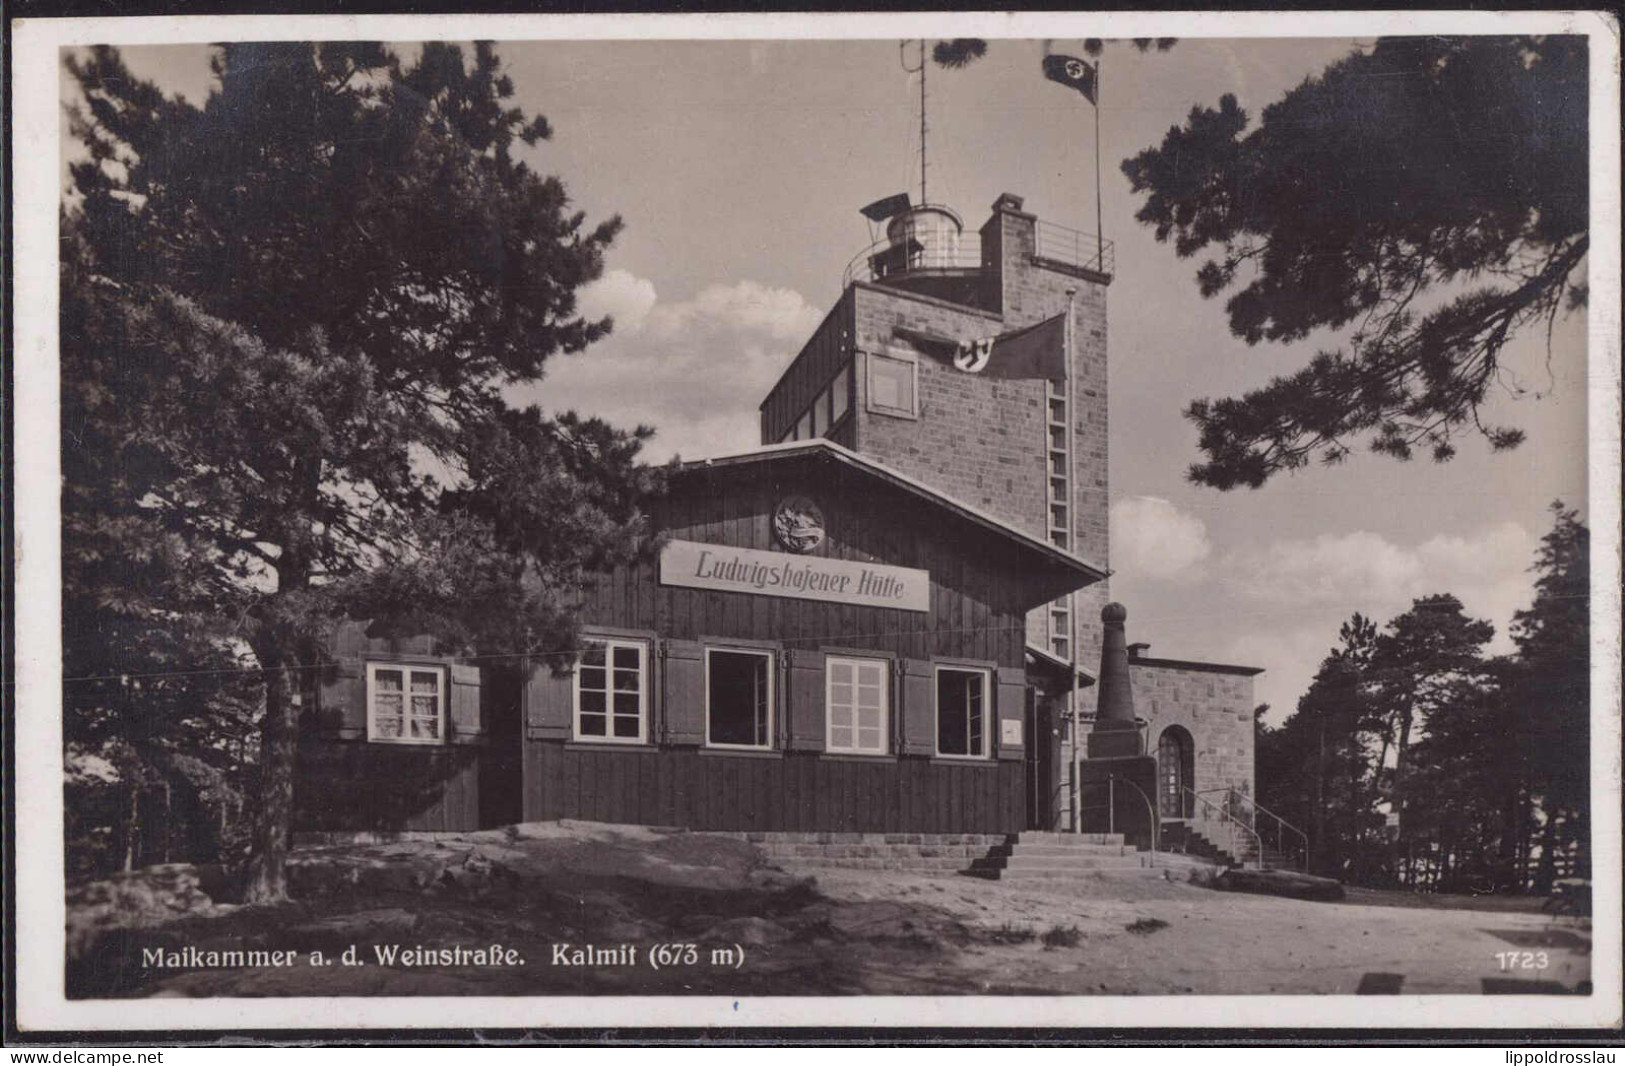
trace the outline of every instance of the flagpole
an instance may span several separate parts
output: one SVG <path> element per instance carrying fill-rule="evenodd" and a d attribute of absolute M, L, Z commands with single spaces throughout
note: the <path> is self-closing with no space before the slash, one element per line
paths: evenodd
<path fill-rule="evenodd" d="M 1067 549 L 1077 556 L 1076 484 L 1078 468 L 1075 446 L 1075 425 L 1072 346 L 1074 308 L 1076 289 L 1067 289 L 1067 305 L 1063 336 L 1063 355 L 1065 362 L 1065 398 L 1063 410 L 1066 418 L 1067 496 Z M 1080 698 L 1078 679 L 1079 648 L 1078 643 L 1077 593 L 1075 589 L 1068 593 L 1069 706 L 1071 722 L 1071 820 L 1073 833 L 1081 833 L 1081 795 L 1079 786 Z"/>
<path fill-rule="evenodd" d="M 1105 273 L 1103 242 L 1101 175 L 1100 115 L 1101 104 L 1103 64 L 1103 57 L 1096 60 L 1094 85 L 1095 91 L 1094 110 L 1095 174 L 1097 217 L 1097 271 Z"/>

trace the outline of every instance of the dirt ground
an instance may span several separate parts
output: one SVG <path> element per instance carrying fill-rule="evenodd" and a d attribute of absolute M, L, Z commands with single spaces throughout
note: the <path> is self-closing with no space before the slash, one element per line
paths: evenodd
<path fill-rule="evenodd" d="M 1179 881 L 1118 875 L 1045 885 L 888 872 L 775 868 L 743 840 L 624 827 L 548 823 L 442 839 L 298 850 L 292 867 L 296 902 L 274 909 L 219 906 L 191 888 L 167 910 L 133 891 L 139 879 L 70 896 L 69 995 L 80 997 L 172 996 L 734 994 L 1231 994 L 1570 992 L 1589 988 L 1590 926 L 1537 914 L 1324 903 L 1220 892 Z M 241 965 L 228 957 L 187 952 L 289 951 L 284 965 Z M 410 964 L 413 949 L 460 949 L 464 959 Z M 172 884 L 185 868 L 165 868 Z"/>

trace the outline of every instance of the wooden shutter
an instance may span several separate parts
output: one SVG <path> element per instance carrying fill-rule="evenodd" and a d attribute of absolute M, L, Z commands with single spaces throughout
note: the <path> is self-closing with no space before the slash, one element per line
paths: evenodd
<path fill-rule="evenodd" d="M 367 732 L 367 718 L 365 664 L 359 658 L 347 657 L 335 662 L 323 670 L 320 688 L 320 708 L 319 719 L 323 732 L 341 739 L 365 739 Z"/>
<path fill-rule="evenodd" d="M 453 743 L 466 744 L 480 743 L 486 730 L 481 702 L 482 676 L 479 666 L 454 663 L 449 666 L 449 706 L 450 736 Z"/>
<path fill-rule="evenodd" d="M 994 739 L 998 758 L 1014 760 L 1022 757 L 1025 740 L 1023 735 L 1022 743 L 1008 744 L 1004 741 L 1005 722 L 1015 721 L 1017 730 L 1024 728 L 1026 691 L 1026 674 L 1024 668 L 1008 667 L 998 667 L 997 675 L 996 725 Z"/>
<path fill-rule="evenodd" d="M 525 688 L 526 736 L 533 739 L 570 739 L 573 727 L 573 695 L 574 665 L 561 673 L 555 673 L 552 663 L 542 662 L 533 667 Z"/>
<path fill-rule="evenodd" d="M 825 658 L 823 652 L 797 649 L 790 652 L 788 716 L 789 724 L 787 747 L 793 750 L 824 751 L 826 744 L 826 701 Z"/>
<path fill-rule="evenodd" d="M 902 692 L 903 754 L 916 755 L 933 755 L 936 751 L 936 701 L 934 669 L 932 662 L 910 659 L 903 662 Z"/>
<path fill-rule="evenodd" d="M 669 640 L 663 646 L 663 698 L 664 742 L 675 745 L 698 745 L 704 742 L 705 714 L 704 649 L 698 642 Z"/>

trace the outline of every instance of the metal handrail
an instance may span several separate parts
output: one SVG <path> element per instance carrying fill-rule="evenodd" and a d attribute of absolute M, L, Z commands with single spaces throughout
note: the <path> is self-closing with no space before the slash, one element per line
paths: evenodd
<path fill-rule="evenodd" d="M 1236 804 L 1237 799 L 1254 812 L 1253 827 L 1256 833 L 1257 825 L 1256 814 L 1262 813 L 1275 821 L 1277 828 L 1277 851 L 1283 856 L 1287 855 L 1284 842 L 1284 834 L 1289 831 L 1297 836 L 1302 844 L 1300 859 L 1302 867 L 1307 872 L 1309 855 L 1309 841 L 1306 832 L 1287 821 L 1276 813 L 1263 806 L 1246 793 L 1231 787 L 1220 789 L 1203 790 L 1206 793 L 1225 792 L 1227 806 Z"/>
<path fill-rule="evenodd" d="M 1214 820 L 1230 823 L 1232 838 L 1231 845 L 1238 853 L 1242 850 L 1235 847 L 1234 835 L 1237 828 L 1251 836 L 1255 846 L 1254 853 L 1257 862 L 1262 865 L 1264 851 L 1262 841 L 1256 830 L 1224 809 L 1213 803 L 1204 796 L 1187 787 L 1182 787 L 1182 791 L 1213 812 L 1217 816 Z"/>
<path fill-rule="evenodd" d="M 1115 248 L 1113 242 L 1102 239 L 1096 235 L 1045 221 L 1037 220 L 1034 229 L 1034 257 L 1079 267 L 1098 273 L 1111 275 L 1115 268 Z"/>
<path fill-rule="evenodd" d="M 1128 778 L 1121 778 L 1123 782 L 1133 788 L 1141 797 L 1147 807 L 1151 832 L 1151 866 L 1155 866 L 1155 855 L 1159 849 L 1159 835 L 1160 821 L 1155 808 L 1146 793 L 1138 785 Z M 1108 782 L 1114 782 L 1119 780 L 1116 775 L 1108 775 Z"/>

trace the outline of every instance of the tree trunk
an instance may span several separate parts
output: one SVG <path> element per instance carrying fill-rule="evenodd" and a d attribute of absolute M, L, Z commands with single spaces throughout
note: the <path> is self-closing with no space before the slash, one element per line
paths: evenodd
<path fill-rule="evenodd" d="M 124 829 L 124 853 L 122 868 L 124 872 L 134 871 L 139 847 L 140 828 L 139 813 L 139 788 L 133 784 L 129 790 L 129 800 Z"/>
<path fill-rule="evenodd" d="M 262 726 L 257 797 L 259 807 L 254 825 L 244 902 L 255 904 L 284 902 L 288 898 L 285 871 L 285 862 L 292 822 L 297 730 L 296 711 L 291 698 L 291 681 L 281 655 L 261 658 L 265 666 L 265 712 Z"/>
<path fill-rule="evenodd" d="M 1558 812 L 1554 809 L 1547 813 L 1541 839 L 1541 854 L 1534 884 L 1535 891 L 1541 895 L 1549 895 L 1557 873 L 1556 866 L 1556 854 L 1558 842 L 1557 830 Z"/>

